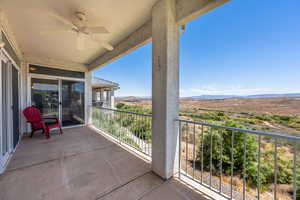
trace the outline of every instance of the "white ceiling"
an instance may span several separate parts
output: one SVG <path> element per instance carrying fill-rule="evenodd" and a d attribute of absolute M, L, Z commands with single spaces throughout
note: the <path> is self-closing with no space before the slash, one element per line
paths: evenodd
<path fill-rule="evenodd" d="M 106 51 L 106 50 L 96 43 L 91 41 L 87 42 L 86 49 L 80 51 L 76 49 L 76 34 L 70 33 L 49 34 L 45 35 L 41 34 L 41 31 L 46 30 L 60 28 L 66 28 L 66 26 L 54 18 L 48 15 L 49 11 L 54 12 L 71 20 L 74 16 L 74 12 L 79 11 L 86 13 L 89 24 L 104 26 L 111 32 L 108 34 L 103 34 L 96 36 L 114 45 L 115 45 L 126 37 L 136 29 L 150 19 L 152 7 L 157 0 L 2 0 L 1 7 L 8 19 L 9 24 L 24 55 L 43 57 L 86 64 Z"/>

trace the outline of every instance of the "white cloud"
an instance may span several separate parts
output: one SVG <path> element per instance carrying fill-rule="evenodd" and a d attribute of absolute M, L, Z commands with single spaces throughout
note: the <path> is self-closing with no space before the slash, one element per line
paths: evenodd
<path fill-rule="evenodd" d="M 223 86 L 209 85 L 205 85 L 199 88 L 195 88 L 181 89 L 180 92 L 180 96 L 183 97 L 193 96 L 210 95 L 236 95 L 243 96 L 247 95 L 266 94 L 270 94 L 291 93 L 298 93 L 299 91 L 300 90 L 280 89 L 277 90 L 265 88 L 246 88 L 239 85 L 233 86 Z"/>
<path fill-rule="evenodd" d="M 233 95 L 244 96 L 248 95 L 265 94 L 274 94 L 295 93 L 300 93 L 300 90 L 292 89 L 280 89 L 258 88 L 247 88 L 241 85 L 227 85 L 223 86 L 221 85 L 212 84 L 208 85 L 202 85 L 201 87 L 197 88 L 186 88 L 180 89 L 180 96 L 183 97 L 197 96 L 206 95 Z M 151 89 L 150 91 L 146 90 L 141 92 L 142 91 L 124 91 L 121 89 L 116 91 L 116 96 L 121 97 L 127 96 L 146 97 L 150 97 L 151 95 Z"/>

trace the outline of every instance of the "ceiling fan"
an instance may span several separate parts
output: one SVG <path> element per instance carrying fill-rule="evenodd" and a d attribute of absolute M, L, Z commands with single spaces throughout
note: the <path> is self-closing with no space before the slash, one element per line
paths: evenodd
<path fill-rule="evenodd" d="M 98 43 L 105 48 L 110 51 L 114 49 L 112 45 L 100 39 L 95 37 L 95 34 L 106 34 L 110 32 L 104 27 L 102 26 L 89 26 L 87 22 L 85 13 L 79 12 L 75 12 L 75 20 L 71 21 L 53 12 L 50 12 L 49 15 L 54 18 L 61 22 L 69 27 L 68 29 L 62 29 L 43 31 L 43 33 L 50 33 L 69 32 L 76 33 L 77 35 L 76 43 L 76 47 L 78 50 L 82 50 L 86 47 L 85 46 L 86 39 L 90 39 Z"/>

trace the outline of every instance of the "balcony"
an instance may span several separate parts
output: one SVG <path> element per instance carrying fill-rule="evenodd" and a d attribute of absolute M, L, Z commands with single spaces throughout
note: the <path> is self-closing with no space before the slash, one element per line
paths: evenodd
<path fill-rule="evenodd" d="M 93 1 L 40 1 L 33 3 L 9 0 L 1 2 L 0 21 L 0 63 L 1 67 L 0 108 L 0 173 L 5 172 L 0 177 L 0 199 L 10 200 L 21 199 L 169 199 L 202 199 L 207 197 L 202 192 L 214 199 L 298 199 L 300 179 L 299 149 L 300 138 L 286 135 L 245 130 L 238 127 L 222 126 L 179 119 L 179 89 L 180 27 L 183 31 L 189 22 L 226 3 L 229 0 L 182 0 L 114 1 L 101 2 Z M 108 97 L 113 97 L 113 90 L 101 87 L 100 91 L 93 92 L 92 77 L 93 71 L 115 60 L 152 41 L 152 115 L 99 108 L 92 109 L 92 102 L 108 100 L 110 106 L 115 104 L 113 98 L 97 98 L 97 92 L 110 91 Z M 64 126 L 90 126 L 79 128 L 65 129 L 64 135 L 53 136 L 49 141 L 40 136 L 19 140 L 23 134 L 30 130 L 22 114 L 22 110 L 31 105 L 41 106 L 44 102 L 51 115 L 58 115 Z M 92 34 L 103 33 L 107 34 L 96 41 Z M 88 24 L 79 22 L 91 18 L 96 24 Z M 57 31 L 62 34 L 45 35 L 40 33 Z M 89 39 L 91 43 L 84 48 L 84 39 Z M 281 194 L 282 186 L 286 187 L 284 198 Z M 98 26 L 98 31 L 86 31 L 93 27 Z M 44 85 L 37 91 L 37 85 Z"/>
<path fill-rule="evenodd" d="M 177 119 L 173 122 L 178 125 L 179 139 L 177 163 L 175 164 L 176 172 L 180 181 L 188 182 L 197 188 L 210 194 L 217 194 L 213 199 L 297 199 L 299 194 L 298 186 L 300 168 L 299 157 L 299 150 L 300 138 L 295 136 L 250 130 L 237 127 L 233 124 L 225 126 L 181 119 Z M 93 107 L 93 125 L 107 133 L 119 143 L 127 146 L 139 152 L 147 158 L 151 160 L 152 144 L 152 115 L 98 107 Z"/>
<path fill-rule="evenodd" d="M 25 136 L 16 152 L 13 156 L 5 173 L 0 176 L 0 199 L 10 200 L 19 199 L 139 199 L 271 199 L 297 199 L 297 181 L 299 177 L 299 137 L 260 132 L 199 122 L 177 119 L 174 123 L 178 124 L 180 141 L 175 173 L 172 179 L 164 180 L 151 171 L 151 154 L 152 150 L 151 115 L 105 108 L 93 107 L 93 125 L 89 127 L 72 128 L 64 129 L 64 135 L 54 134 L 50 140 L 45 140 L 42 134 L 30 138 Z M 283 195 L 280 191 L 282 175 L 279 171 L 283 170 L 281 161 L 283 157 L 290 158 L 289 169 L 291 173 L 289 189 L 291 193 Z M 262 187 L 266 171 L 264 161 L 267 148 L 274 148 L 267 156 L 273 160 L 274 165 L 270 166 L 274 183 L 269 189 Z M 256 186 L 250 185 L 251 179 L 249 175 L 247 166 L 254 161 L 258 182 Z M 248 143 L 253 139 L 258 141 L 258 146 L 252 146 Z M 288 154 L 282 154 L 282 146 L 290 149 Z M 239 152 L 236 146 L 241 141 L 243 149 Z M 251 152 L 255 152 L 256 160 L 250 160 Z M 236 154 L 242 154 L 242 161 L 237 159 Z M 271 145 L 267 145 L 266 141 L 271 141 Z M 229 150 L 229 158 L 227 154 Z"/>
<path fill-rule="evenodd" d="M 63 135 L 53 135 L 50 140 L 45 140 L 44 135 L 37 135 L 32 138 L 24 137 L 19 147 L 13 157 L 5 173 L 0 176 L 0 199 L 11 200 L 21 199 L 25 200 L 44 199 L 149 199 L 204 199 L 203 195 L 177 179 L 173 179 L 169 181 L 164 181 L 150 171 L 150 163 L 142 157 L 135 153 L 112 141 L 95 131 L 87 127 L 65 129 Z"/>

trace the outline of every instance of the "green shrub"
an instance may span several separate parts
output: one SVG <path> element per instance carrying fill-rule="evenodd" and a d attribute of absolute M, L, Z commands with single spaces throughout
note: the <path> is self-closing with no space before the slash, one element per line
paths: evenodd
<path fill-rule="evenodd" d="M 204 134 L 204 139 L 203 143 L 206 150 L 206 152 L 203 152 L 203 163 L 208 171 L 210 164 L 210 155 L 209 151 L 211 138 L 213 143 L 212 148 L 213 153 L 212 155 L 213 171 L 217 172 L 220 166 L 221 154 L 222 152 L 222 165 L 223 173 L 230 175 L 231 167 L 231 150 L 233 150 L 234 159 L 234 172 L 241 174 L 243 171 L 243 166 L 244 142 L 246 138 L 246 150 L 247 158 L 246 162 L 247 170 L 250 165 L 254 162 L 257 155 L 256 151 L 257 147 L 257 143 L 254 136 L 248 134 L 244 134 L 240 132 L 234 132 L 234 133 L 230 130 L 223 131 L 222 135 L 218 130 L 213 129 L 210 133 L 210 131 Z M 227 121 L 225 124 L 226 126 L 242 128 L 240 127 L 242 126 L 232 121 Z M 201 151 L 202 150 L 198 149 L 197 162 L 201 162 Z M 231 144 L 232 134 L 234 134 L 234 149 L 231 148 Z M 223 150 L 221 153 L 221 142 Z"/>
<path fill-rule="evenodd" d="M 138 137 L 142 139 L 147 141 L 151 139 L 151 125 L 148 121 L 142 120 L 136 120 L 138 121 L 134 121 L 130 127 L 130 131 Z"/>
<path fill-rule="evenodd" d="M 267 114 L 252 114 L 251 116 L 259 120 L 266 121 L 272 121 L 272 116 Z"/>
<path fill-rule="evenodd" d="M 216 174 L 218 174 L 220 169 L 221 153 L 222 153 L 222 168 L 224 174 L 231 175 L 231 154 L 233 150 L 233 158 L 234 168 L 233 166 L 234 175 L 244 176 L 244 149 L 246 144 L 246 156 L 245 169 L 246 173 L 245 175 L 247 182 L 250 186 L 257 186 L 258 182 L 258 141 L 256 136 L 240 132 L 228 130 L 221 132 L 215 129 L 210 130 L 205 130 L 203 142 L 204 146 L 203 159 L 203 165 L 205 170 L 210 170 L 210 162 L 211 154 L 210 156 L 211 140 L 212 142 L 212 171 Z M 260 182 L 262 191 L 266 185 L 274 183 L 274 144 L 265 141 L 262 144 L 260 164 Z M 278 176 L 277 176 L 279 184 L 292 184 L 292 169 L 293 161 L 291 157 L 285 155 L 289 155 L 287 147 L 283 146 L 278 148 Z M 234 121 L 228 121 L 223 125 L 231 127 L 242 128 L 242 126 Z M 199 146 L 197 153 L 197 166 L 201 166 L 201 146 Z M 234 134 L 234 144 L 232 150 L 232 134 Z M 222 144 L 222 152 L 221 151 L 221 142 Z"/>
<path fill-rule="evenodd" d="M 117 109 L 121 109 L 126 105 L 123 103 L 117 103 L 116 107 Z"/>

